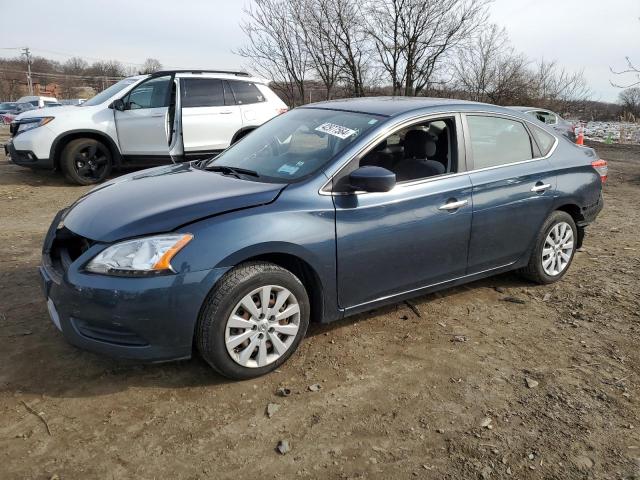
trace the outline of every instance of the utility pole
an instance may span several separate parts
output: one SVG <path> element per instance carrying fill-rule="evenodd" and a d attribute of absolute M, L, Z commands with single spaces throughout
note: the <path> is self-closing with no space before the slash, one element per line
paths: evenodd
<path fill-rule="evenodd" d="M 27 75 L 27 80 L 29 92 L 30 95 L 33 95 L 33 85 L 31 71 L 31 53 L 29 47 L 24 47 L 22 50 L 22 55 L 26 56 L 27 64 L 27 68 L 28 72 Z"/>

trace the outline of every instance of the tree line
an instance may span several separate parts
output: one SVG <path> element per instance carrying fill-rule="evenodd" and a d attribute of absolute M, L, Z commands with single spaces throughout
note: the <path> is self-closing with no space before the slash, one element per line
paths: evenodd
<path fill-rule="evenodd" d="M 237 51 L 261 75 L 274 80 L 274 87 L 290 106 L 326 99 L 371 95 L 396 95 L 452 97 L 504 105 L 531 105 L 566 113 L 580 114 L 597 110 L 596 106 L 607 104 L 590 101 L 592 95 L 582 71 L 571 72 L 549 59 L 532 60 L 513 48 L 504 29 L 490 23 L 488 11 L 490 0 L 255 0 L 246 9 L 242 27 L 248 40 L 246 45 Z M 611 108 L 601 108 L 601 113 L 608 116 Z"/>
<path fill-rule="evenodd" d="M 99 61 L 89 63 L 81 57 L 73 57 L 64 62 L 55 61 L 39 56 L 34 56 L 31 60 L 32 79 L 44 86 L 53 83 L 59 85 L 61 93 L 60 98 L 77 98 L 91 96 L 123 78 L 127 76 L 145 73 L 151 73 L 163 68 L 158 59 L 148 58 L 142 65 L 125 64 L 117 60 Z M 0 101 L 15 100 L 21 96 L 28 94 L 26 90 L 26 61 L 22 56 L 13 58 L 0 58 Z"/>

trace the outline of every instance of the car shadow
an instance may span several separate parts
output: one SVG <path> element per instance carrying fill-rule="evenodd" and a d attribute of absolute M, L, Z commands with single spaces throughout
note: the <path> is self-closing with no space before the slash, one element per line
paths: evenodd
<path fill-rule="evenodd" d="M 267 376 L 244 382 L 232 381 L 217 374 L 196 354 L 192 359 L 158 364 L 143 364 L 131 361 L 116 360 L 81 350 L 68 344 L 48 319 L 45 303 L 36 287 L 37 283 L 36 272 L 13 271 L 13 280 L 16 284 L 29 287 L 29 295 L 24 295 L 22 301 L 17 300 L 0 314 L 0 360 L 3 366 L 0 372 L 0 391 L 16 394 L 33 394 L 61 398 L 77 398 L 103 396 L 134 388 L 187 389 L 197 387 L 215 388 L 233 384 L 240 389 L 246 389 L 245 383 L 256 385 L 270 385 L 272 389 L 285 379 L 290 379 L 293 371 L 285 364 L 282 368 Z M 410 302 L 418 308 L 426 302 L 453 297 L 463 292 L 502 287 L 506 289 L 531 286 L 514 274 L 504 274 L 461 286 L 413 298 Z M 311 324 L 306 337 L 311 338 L 330 332 L 336 332 L 356 322 L 365 321 L 381 315 L 415 315 L 404 301 L 346 318 L 329 324 Z M 423 314 L 420 319 L 428 322 L 428 317 Z"/>

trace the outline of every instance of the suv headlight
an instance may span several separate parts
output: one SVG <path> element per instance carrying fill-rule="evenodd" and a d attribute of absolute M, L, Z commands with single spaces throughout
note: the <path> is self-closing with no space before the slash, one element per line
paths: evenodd
<path fill-rule="evenodd" d="M 29 130 L 45 125 L 51 122 L 55 117 L 39 117 L 37 118 L 28 118 L 21 120 L 17 120 L 18 128 L 16 133 L 22 133 Z"/>
<path fill-rule="evenodd" d="M 85 270 L 94 273 L 117 275 L 130 275 L 134 276 L 148 274 L 174 272 L 170 262 L 173 257 L 193 238 L 193 234 L 175 234 L 159 235 L 120 242 L 109 247 L 97 255 L 86 265 Z"/>

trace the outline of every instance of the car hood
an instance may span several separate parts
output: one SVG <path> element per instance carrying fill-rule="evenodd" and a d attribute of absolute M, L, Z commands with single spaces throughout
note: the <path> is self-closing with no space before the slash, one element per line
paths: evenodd
<path fill-rule="evenodd" d="M 199 169 L 189 164 L 177 164 L 137 172 L 120 177 L 97 187 L 76 201 L 69 209 L 63 218 L 65 227 L 77 234 L 95 241 L 109 242 L 142 235 L 167 232 L 194 221 L 232 211 L 266 204 L 274 201 L 286 185 L 280 184 L 254 182 Z"/>
<path fill-rule="evenodd" d="M 76 106 L 58 106 L 60 107 L 40 108 L 25 111 L 19 114 L 16 118 L 16 120 L 20 120 L 29 118 L 53 116 L 54 117 L 62 113 L 67 113 L 72 110 L 76 108 Z"/>

